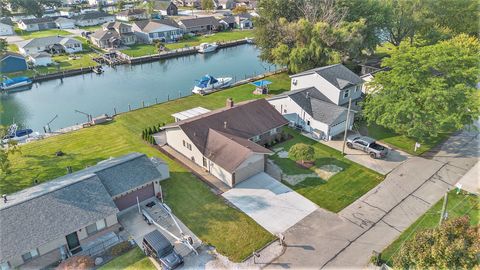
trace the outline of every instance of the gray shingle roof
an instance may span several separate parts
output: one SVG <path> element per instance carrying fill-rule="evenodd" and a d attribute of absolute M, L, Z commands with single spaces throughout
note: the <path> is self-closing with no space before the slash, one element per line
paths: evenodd
<path fill-rule="evenodd" d="M 8 25 L 13 26 L 14 23 L 13 22 L 10 18 L 6 17 L 4 18 L 0 18 L 0 23 Z"/>
<path fill-rule="evenodd" d="M 207 17 L 200 17 L 188 19 L 179 20 L 186 28 L 188 28 L 211 25 L 215 26 L 219 26 L 219 23 L 215 17 L 211 16 Z"/>
<path fill-rule="evenodd" d="M 80 41 L 73 38 L 64 37 L 60 36 L 48 36 L 50 37 L 35 38 L 21 45 L 22 48 L 31 48 L 42 47 L 55 44 L 63 44 L 61 45 L 68 44 L 74 44 L 76 43 L 81 44 L 81 42 Z"/>
<path fill-rule="evenodd" d="M 71 19 L 78 21 L 85 20 L 89 20 L 101 18 L 108 17 L 113 17 L 115 16 L 104 12 L 96 11 L 94 12 L 90 12 L 86 13 L 71 17 Z"/>
<path fill-rule="evenodd" d="M 178 24 L 174 21 L 170 19 L 162 19 L 158 20 L 147 20 L 135 21 L 134 23 L 138 28 L 144 32 L 148 33 L 155 30 L 160 29 L 165 26 L 167 26 L 166 29 L 170 27 L 172 27 L 179 28 Z"/>
<path fill-rule="evenodd" d="M 34 24 L 41 23 L 54 22 L 55 20 L 55 18 L 54 17 L 50 17 L 46 16 L 48 17 L 37 18 L 27 19 L 23 19 L 19 22 L 23 22 L 25 24 Z"/>
<path fill-rule="evenodd" d="M 348 87 L 362 83 L 363 81 L 359 76 L 350 70 L 342 64 L 336 64 L 334 65 L 326 66 L 309 70 L 296 74 L 295 74 L 290 77 L 295 77 L 308 74 L 316 73 L 322 77 L 330 83 L 339 89 L 344 89 Z"/>
<path fill-rule="evenodd" d="M 144 9 L 130 9 L 122 11 L 118 13 L 117 12 L 117 16 L 127 16 L 140 15 L 146 13 L 146 10 Z"/>

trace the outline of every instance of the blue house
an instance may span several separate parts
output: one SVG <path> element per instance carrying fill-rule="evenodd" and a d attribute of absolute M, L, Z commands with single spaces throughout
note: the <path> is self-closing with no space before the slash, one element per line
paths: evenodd
<path fill-rule="evenodd" d="M 26 70 L 28 68 L 27 63 L 24 56 L 21 55 L 16 53 L 11 52 L 7 52 L 1 55 L 0 56 L 0 73 L 6 73 L 22 71 Z"/>

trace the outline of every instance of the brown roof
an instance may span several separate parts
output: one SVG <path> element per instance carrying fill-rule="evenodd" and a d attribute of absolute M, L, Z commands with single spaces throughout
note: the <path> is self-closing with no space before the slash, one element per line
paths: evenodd
<path fill-rule="evenodd" d="M 240 103 L 231 108 L 223 108 L 204 114 L 168 125 L 164 128 L 180 127 L 192 142 L 203 155 L 217 164 L 226 170 L 232 172 L 252 153 L 271 153 L 271 151 L 249 140 L 258 135 L 264 134 L 275 128 L 288 124 L 288 121 L 268 102 L 264 99 L 257 100 Z"/>
<path fill-rule="evenodd" d="M 122 11 L 118 13 L 117 12 L 117 16 L 129 16 L 138 15 L 146 13 L 146 10 L 144 9 L 130 9 Z"/>

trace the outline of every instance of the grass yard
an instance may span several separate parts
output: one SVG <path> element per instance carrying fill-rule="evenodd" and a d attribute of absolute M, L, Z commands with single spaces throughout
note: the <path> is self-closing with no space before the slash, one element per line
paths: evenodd
<path fill-rule="evenodd" d="M 18 54 L 19 50 L 18 45 L 14 44 L 8 44 L 7 50 L 13 52 L 17 52 Z"/>
<path fill-rule="evenodd" d="M 78 27 L 81 29 L 85 31 L 95 32 L 97 30 L 102 28 L 102 25 L 94 25 L 92 26 L 84 26 Z"/>
<path fill-rule="evenodd" d="M 166 44 L 166 47 L 171 50 L 187 47 L 196 46 L 204 42 L 215 42 L 237 40 L 242 39 L 253 36 L 253 30 L 244 30 L 242 31 L 233 31 L 221 32 L 206 36 L 192 37 L 182 41 L 176 43 Z M 137 44 L 129 47 L 129 49 L 122 50 L 120 51 L 132 57 L 136 57 L 148 55 L 157 54 L 158 52 L 154 44 Z"/>
<path fill-rule="evenodd" d="M 104 265 L 97 269 L 101 270 L 155 270 L 156 268 L 154 264 L 150 260 L 143 252 L 140 248 L 136 247 L 138 248 L 133 249 L 122 255 L 116 258 Z"/>
<path fill-rule="evenodd" d="M 132 152 L 141 152 L 151 156 L 157 156 L 166 160 L 170 167 L 171 178 L 162 183 L 167 202 L 174 212 L 200 239 L 216 247 L 219 252 L 227 256 L 234 261 L 240 261 L 250 255 L 252 251 L 262 247 L 275 238 L 242 212 L 227 205 L 223 199 L 211 193 L 208 187 L 177 163 L 162 155 L 159 151 L 143 142 L 141 138 L 141 130 L 152 125 L 164 122 L 172 122 L 172 113 L 198 106 L 202 106 L 211 109 L 223 107 L 227 97 L 233 97 L 236 102 L 263 97 L 252 95 L 253 85 L 243 85 L 206 96 L 191 96 L 117 116 L 114 122 L 104 125 L 100 125 L 26 144 L 21 147 L 21 153 L 13 155 L 11 159 L 11 173 L 0 180 L 0 193 L 7 194 L 23 189 L 32 185 L 34 181 L 43 182 L 65 174 L 67 166 L 71 166 L 74 170 L 79 170 L 113 156 L 118 156 Z M 288 90 L 290 85 L 289 77 L 283 73 L 269 78 L 273 83 L 270 88 L 273 95 Z M 55 152 L 60 150 L 67 154 L 61 157 L 56 157 Z"/>
<path fill-rule="evenodd" d="M 412 237 L 416 231 L 431 228 L 438 226 L 440 216 L 443 202 L 443 198 L 430 209 L 401 234 L 401 235 L 382 252 L 381 256 L 382 260 L 386 261 L 388 265 L 392 265 L 392 260 L 396 253 L 400 249 L 404 242 Z M 455 189 L 449 192 L 447 203 L 447 210 L 449 219 L 465 215 L 469 215 L 471 225 L 479 225 L 480 209 L 480 199 L 478 196 L 462 191 L 459 195 Z"/>
<path fill-rule="evenodd" d="M 275 145 L 274 148 L 282 148 L 287 152 L 293 144 L 302 143 L 314 146 L 315 152 L 315 166 L 309 169 L 302 168 L 297 165 L 295 161 L 289 158 L 280 158 L 277 153 L 272 158 L 276 164 L 280 166 L 285 174 L 290 175 L 309 174 L 314 172 L 314 169 L 324 165 L 328 165 L 332 164 L 342 168 L 343 170 L 334 175 L 326 181 L 318 177 L 309 177 L 296 185 L 292 185 L 284 181 L 284 183 L 296 191 L 321 207 L 334 212 L 338 212 L 349 205 L 378 184 L 383 180 L 383 176 L 371 170 L 353 162 L 343 157 L 340 152 L 311 139 L 305 137 L 292 129 L 285 129 L 289 133 L 295 137 L 281 144 Z"/>
<path fill-rule="evenodd" d="M 415 140 L 406 136 L 397 134 L 390 130 L 378 125 L 369 125 L 368 128 L 368 136 L 369 136 L 385 143 L 413 155 L 420 155 L 427 152 L 440 143 L 448 138 L 452 134 L 448 133 L 444 133 L 437 137 L 432 139 L 429 143 L 421 143 L 421 147 L 415 152 L 414 150 Z"/>
<path fill-rule="evenodd" d="M 24 39 L 26 40 L 36 38 L 37 38 L 60 35 L 64 36 L 73 35 L 69 32 L 64 30 L 56 29 L 45 30 L 28 32 L 29 31 L 24 31 L 20 29 L 16 28 L 15 30 L 16 34 L 20 36 Z"/>

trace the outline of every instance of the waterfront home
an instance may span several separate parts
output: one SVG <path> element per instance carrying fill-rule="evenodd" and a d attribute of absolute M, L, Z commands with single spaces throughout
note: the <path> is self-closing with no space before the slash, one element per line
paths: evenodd
<path fill-rule="evenodd" d="M 84 26 L 90 26 L 103 24 L 109 22 L 114 22 L 115 20 L 115 16 L 101 11 L 95 11 L 73 16 L 71 19 L 75 20 L 75 25 L 83 27 Z"/>
<path fill-rule="evenodd" d="M 35 66 L 45 66 L 49 65 L 53 63 L 52 58 L 50 54 L 45 52 L 38 52 L 40 53 L 35 53 L 28 55 L 28 57 L 31 63 Z"/>
<path fill-rule="evenodd" d="M 41 18 L 23 19 L 18 21 L 17 24 L 18 24 L 18 28 L 25 31 L 38 31 L 42 30 L 53 29 L 57 27 L 56 23 L 55 22 L 55 18 L 51 17 L 43 17 Z"/>
<path fill-rule="evenodd" d="M 126 22 L 130 21 L 139 20 L 145 20 L 149 18 L 147 13 L 145 9 L 129 9 L 120 12 L 116 14 L 116 19 L 122 21 L 126 21 Z"/>
<path fill-rule="evenodd" d="M 223 29 L 232 29 L 236 28 L 236 21 L 234 16 L 225 16 L 218 20 L 221 25 L 222 23 Z"/>
<path fill-rule="evenodd" d="M 216 18 L 212 16 L 207 16 L 209 17 L 199 17 L 179 20 L 179 26 L 183 29 L 185 33 L 204 33 L 208 32 L 217 31 L 220 29 L 221 25 Z"/>
<path fill-rule="evenodd" d="M 17 72 L 27 70 L 28 66 L 24 56 L 20 54 L 11 52 L 6 52 L 2 54 L 0 54 L 0 73 L 4 73 Z"/>
<path fill-rule="evenodd" d="M 12 20 L 9 18 L 0 18 L 0 36 L 6 36 L 13 35 L 14 33 L 14 29 Z"/>
<path fill-rule="evenodd" d="M 72 254 L 83 255 L 89 255 L 90 248 L 105 245 L 112 245 L 111 240 L 119 241 L 117 233 L 121 230 L 121 226 L 118 222 L 117 217 L 122 211 L 130 207 L 136 207 L 137 201 L 141 202 L 153 198 L 160 190 L 160 181 L 169 178 L 168 167 L 163 160 L 156 158 L 148 158 L 145 154 L 133 153 L 117 158 L 112 158 L 100 162 L 96 165 L 23 190 L 13 194 L 7 194 L 5 199 L 0 202 L 0 241 L 0 264 L 3 269 L 23 268 L 28 269 L 44 269 Z"/>
<path fill-rule="evenodd" d="M 240 14 L 234 15 L 236 28 L 243 29 L 249 29 L 253 28 L 253 22 L 252 15 L 248 13 L 244 13 Z"/>
<path fill-rule="evenodd" d="M 117 48 L 123 45 L 130 45 L 135 44 L 137 40 L 137 36 L 132 32 L 132 26 L 122 22 L 111 22 L 103 25 L 101 29 L 99 29 L 89 36 L 89 37 L 93 44 L 101 48 Z"/>
<path fill-rule="evenodd" d="M 59 18 L 55 19 L 55 23 L 57 27 L 57 28 L 62 29 L 71 29 L 75 28 L 75 20 L 73 20 L 68 18 L 62 17 L 57 17 Z"/>
<path fill-rule="evenodd" d="M 50 37 L 35 38 L 25 42 L 19 45 L 19 50 L 23 55 L 27 55 L 46 51 L 53 53 L 73 53 L 80 52 L 83 50 L 81 42 L 77 39 L 59 36 L 48 36 Z"/>
<path fill-rule="evenodd" d="M 178 8 L 176 4 L 171 1 L 155 1 L 154 4 L 154 10 L 159 11 L 161 15 L 173 16 L 177 16 L 178 14 Z"/>
<path fill-rule="evenodd" d="M 175 21 L 168 19 L 163 19 L 159 20 L 151 20 L 137 21 L 133 22 L 132 29 L 139 41 L 146 43 L 151 43 L 155 40 L 159 40 L 163 42 L 171 42 L 179 40 L 183 35 L 182 29 L 178 25 Z"/>
<path fill-rule="evenodd" d="M 153 136 L 159 145 L 166 144 L 226 184 L 231 187 L 259 173 L 264 172 L 267 160 L 266 156 L 273 153 L 263 145 L 269 144 L 281 136 L 281 127 L 289 123 L 265 99 L 256 100 L 241 103 L 234 105 L 233 99 L 227 99 L 226 107 L 205 113 L 170 124 L 164 127 L 162 131 Z"/>

